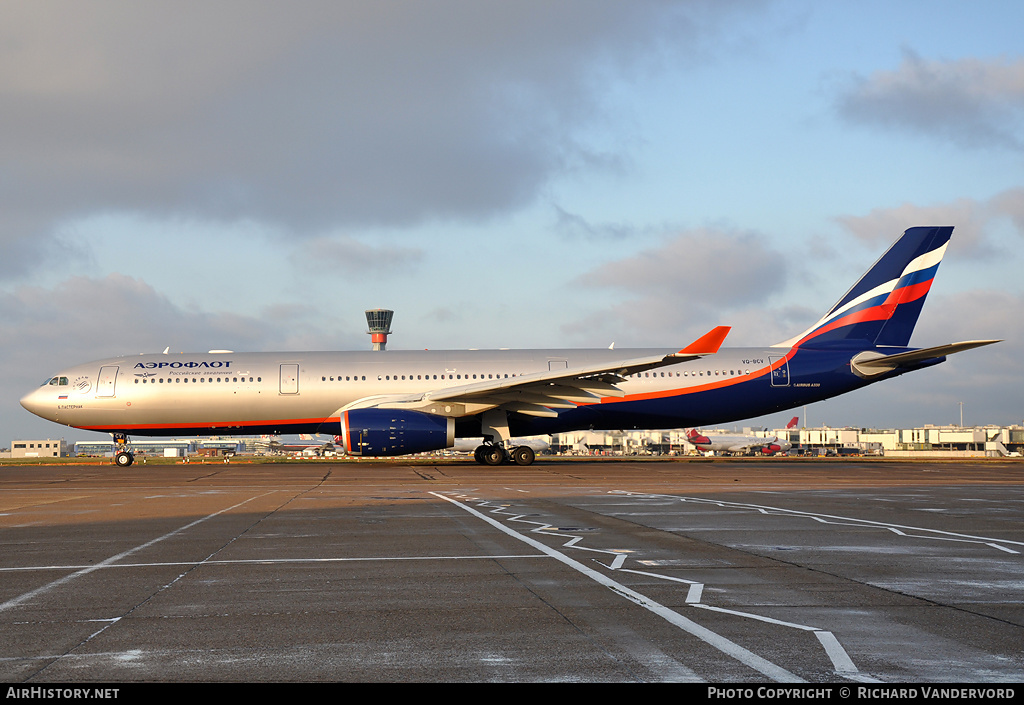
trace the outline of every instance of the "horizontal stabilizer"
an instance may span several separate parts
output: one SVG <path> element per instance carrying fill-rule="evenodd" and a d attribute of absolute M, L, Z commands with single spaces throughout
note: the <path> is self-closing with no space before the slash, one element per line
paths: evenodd
<path fill-rule="evenodd" d="M 855 371 L 865 375 L 875 375 L 901 367 L 915 366 L 919 362 L 943 357 L 959 352 L 1000 342 L 1000 340 L 978 340 L 974 341 L 966 341 L 890 355 L 886 355 L 873 351 L 865 351 L 854 357 L 851 364 Z"/>

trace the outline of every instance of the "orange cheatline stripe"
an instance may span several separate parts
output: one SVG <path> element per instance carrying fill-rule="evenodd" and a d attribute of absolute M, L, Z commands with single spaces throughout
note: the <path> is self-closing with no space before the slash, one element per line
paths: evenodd
<path fill-rule="evenodd" d="M 324 423 L 330 421 L 330 418 L 315 417 L 306 419 L 266 419 L 243 421 L 209 421 L 197 423 L 128 424 L 112 424 L 93 426 L 80 426 L 75 428 L 100 431 L 107 430 L 148 429 L 183 428 L 203 429 L 213 427 L 230 427 L 263 426 L 272 425 Z"/>
<path fill-rule="evenodd" d="M 796 349 L 792 349 L 768 367 L 754 372 L 749 375 L 745 374 L 695 386 L 632 394 L 621 397 L 602 397 L 598 401 L 578 403 L 577 406 L 586 406 L 598 404 L 612 404 L 685 395 L 742 384 L 767 375 L 788 362 Z"/>

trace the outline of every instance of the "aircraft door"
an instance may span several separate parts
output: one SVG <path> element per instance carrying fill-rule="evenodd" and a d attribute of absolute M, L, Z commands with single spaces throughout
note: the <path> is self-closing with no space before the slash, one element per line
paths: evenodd
<path fill-rule="evenodd" d="M 297 394 L 299 390 L 298 387 L 298 376 L 299 364 L 280 364 L 280 394 Z"/>
<path fill-rule="evenodd" d="M 111 397 L 115 396 L 115 385 L 119 367 L 117 366 L 104 366 L 100 368 L 98 377 L 96 397 Z"/>
<path fill-rule="evenodd" d="M 774 368 L 771 372 L 771 387 L 789 387 L 789 374 L 788 361 L 783 357 L 769 357 L 769 366 Z M 777 367 L 774 367 L 776 363 L 781 360 L 782 364 Z"/>

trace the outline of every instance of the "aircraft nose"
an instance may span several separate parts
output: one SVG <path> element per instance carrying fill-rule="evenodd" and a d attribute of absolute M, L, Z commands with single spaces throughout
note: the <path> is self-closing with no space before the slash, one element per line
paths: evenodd
<path fill-rule="evenodd" d="M 45 405 L 39 390 L 37 389 L 25 395 L 20 399 L 20 403 L 25 409 L 38 416 L 45 417 L 44 413 Z"/>

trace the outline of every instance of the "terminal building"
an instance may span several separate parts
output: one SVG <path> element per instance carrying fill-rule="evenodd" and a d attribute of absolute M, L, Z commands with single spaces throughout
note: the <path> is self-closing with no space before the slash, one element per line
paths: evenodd
<path fill-rule="evenodd" d="M 741 434 L 766 438 L 777 437 L 793 444 L 788 455 L 869 455 L 891 457 L 926 458 L 1017 457 L 1024 453 L 1024 425 L 971 427 L 926 425 L 922 427 L 902 429 L 837 428 L 826 427 L 765 430 L 745 428 L 741 431 L 701 429 L 703 434 L 713 438 L 715 434 Z M 551 452 L 562 454 L 619 455 L 683 455 L 697 452 L 686 440 L 685 430 L 663 431 L 582 431 L 556 434 L 551 437 Z"/>
<path fill-rule="evenodd" d="M 41 440 L 13 440 L 9 457 L 14 458 L 65 457 L 69 456 L 67 442 L 63 439 L 56 440 L 50 439 Z"/>
<path fill-rule="evenodd" d="M 921 427 L 901 429 L 839 428 L 826 427 L 765 430 L 761 429 L 723 430 L 701 429 L 702 434 L 712 437 L 716 434 L 737 434 L 785 440 L 791 444 L 789 455 L 825 456 L 832 455 L 865 455 L 895 458 L 956 458 L 1019 457 L 1024 454 L 1024 425 L 967 427 L 926 425 Z M 653 455 L 678 456 L 699 453 L 686 439 L 686 429 L 662 430 L 579 431 L 555 434 L 549 438 L 549 454 L 624 456 Z M 274 453 L 301 453 L 324 448 L 322 444 L 311 442 L 288 444 L 273 436 L 232 437 L 133 439 L 132 444 L 137 454 L 159 457 L 254 455 Z M 10 454 L 4 452 L 0 457 L 23 458 L 68 457 L 69 445 L 64 439 L 13 440 Z M 109 457 L 113 455 L 114 445 L 111 438 L 74 442 L 74 456 Z"/>
<path fill-rule="evenodd" d="M 212 437 L 210 438 L 177 438 L 144 440 L 132 439 L 131 445 L 138 456 L 160 457 L 183 457 L 199 455 L 228 455 L 257 454 L 259 439 L 253 438 L 228 438 Z M 76 456 L 112 457 L 114 450 L 114 443 L 110 438 L 103 440 L 78 441 L 74 444 Z"/>

